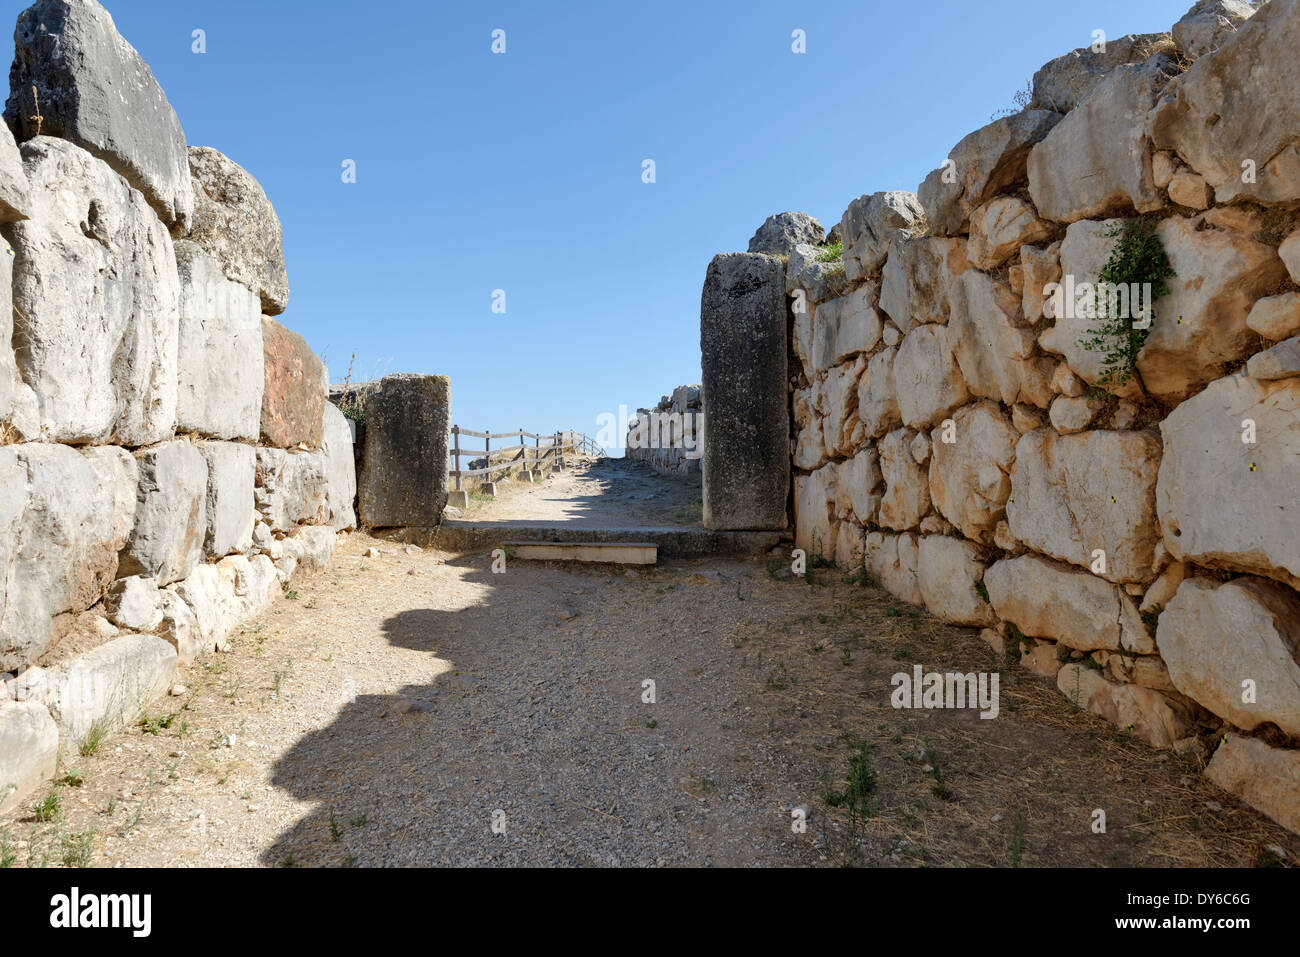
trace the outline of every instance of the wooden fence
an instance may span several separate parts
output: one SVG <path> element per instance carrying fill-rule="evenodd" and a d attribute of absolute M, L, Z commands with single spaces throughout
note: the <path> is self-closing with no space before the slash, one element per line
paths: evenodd
<path fill-rule="evenodd" d="M 463 478 L 481 477 L 488 482 L 498 472 L 534 470 L 554 466 L 563 467 L 565 452 L 605 455 L 607 451 L 586 434 L 568 430 L 544 436 L 522 430 L 506 433 L 476 432 L 456 425 L 451 428 L 451 467 L 448 475 L 455 480 L 455 490 L 461 491 Z M 486 467 L 474 469 L 461 469 L 461 456 L 482 457 L 486 459 Z M 483 449 L 461 448 L 461 436 L 483 439 Z M 502 439 L 517 439 L 515 444 L 493 448 L 492 441 Z"/>

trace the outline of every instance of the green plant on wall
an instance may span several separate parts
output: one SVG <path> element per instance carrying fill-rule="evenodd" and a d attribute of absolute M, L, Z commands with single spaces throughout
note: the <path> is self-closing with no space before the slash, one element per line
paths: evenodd
<path fill-rule="evenodd" d="M 1151 311 L 1145 327 L 1136 326 L 1129 315 L 1101 315 L 1091 334 L 1078 341 L 1085 350 L 1103 353 L 1102 374 L 1093 387 L 1100 392 L 1109 393 L 1126 385 L 1133 377 L 1137 359 L 1155 320 L 1154 303 L 1170 292 L 1167 282 L 1175 273 L 1156 231 L 1156 220 L 1150 216 L 1128 220 L 1108 231 L 1105 235 L 1117 238 L 1109 257 L 1097 278 L 1098 285 L 1105 284 L 1109 287 L 1129 287 L 1149 285 L 1150 291 L 1147 306 Z M 1093 306 L 1099 306 L 1099 298 L 1094 287 Z M 1108 312 L 1097 307 L 1096 312 Z"/>

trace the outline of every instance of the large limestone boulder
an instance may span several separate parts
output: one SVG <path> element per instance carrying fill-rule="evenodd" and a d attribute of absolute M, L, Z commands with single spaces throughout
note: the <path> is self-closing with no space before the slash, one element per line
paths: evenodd
<path fill-rule="evenodd" d="M 1054 363 L 1046 357 L 1034 355 L 1036 336 L 1020 316 L 1021 299 L 1007 285 L 978 270 L 969 270 L 957 279 L 952 288 L 952 313 L 947 328 L 947 340 L 967 388 L 972 395 L 998 400 L 1007 405 L 1025 402 L 1045 409 L 1052 400 L 1051 377 Z"/>
<path fill-rule="evenodd" d="M 805 213 L 792 211 L 775 214 L 768 217 L 748 243 L 748 253 L 788 254 L 796 245 L 803 244 L 818 246 L 825 240 L 825 232 L 819 221 Z"/>
<path fill-rule="evenodd" d="M 179 280 L 179 322 L 177 430 L 185 433 L 191 431 L 215 438 L 256 442 L 259 437 L 265 378 L 261 312 L 257 296 L 247 288 L 224 278 L 216 261 L 193 242 L 183 241 L 175 243 Z"/>
<path fill-rule="evenodd" d="M 914 328 L 903 340 L 893 361 L 893 378 L 897 393 L 897 401 L 903 423 L 911 428 L 926 429 L 968 401 L 969 393 L 961 371 L 953 353 L 951 328 L 939 325 L 926 324 Z"/>
<path fill-rule="evenodd" d="M 1061 114 L 1046 110 L 1030 109 L 992 122 L 962 139 L 949 154 L 948 163 L 930 173 L 918 190 L 918 197 L 934 236 L 951 236 L 966 232 L 971 213 L 978 207 L 999 194 L 1013 192 L 1027 181 L 1027 162 L 1034 145 L 1043 139 L 1061 119 Z"/>
<path fill-rule="evenodd" d="M 976 587 L 982 580 L 986 567 L 979 550 L 973 543 L 942 535 L 927 535 L 919 539 L 917 572 L 919 587 L 926 607 L 932 614 L 951 623 L 975 627 L 996 625 L 996 616 L 991 605 L 980 596 Z"/>
<path fill-rule="evenodd" d="M 1070 568 L 1036 555 L 1025 554 L 1015 558 L 1005 559 L 989 567 L 983 577 L 992 605 L 1001 619 L 1013 623 L 1027 636 L 1047 638 L 1080 651 L 1103 649 L 1141 654 L 1154 654 L 1156 646 L 1146 630 L 1135 604 L 1123 589 L 1088 572 Z"/>
<path fill-rule="evenodd" d="M 283 450 L 259 448 L 256 452 L 256 463 L 254 500 L 263 520 L 273 529 L 287 532 L 302 524 L 325 524 L 329 518 L 329 496 L 328 459 L 324 452 L 287 452 Z"/>
<path fill-rule="evenodd" d="M 850 203 L 840 223 L 844 252 L 845 275 L 852 282 L 871 276 L 881 268 L 892 242 L 910 237 L 925 229 L 925 213 L 919 200 L 914 194 L 904 191 L 886 191 L 861 196 Z"/>
<path fill-rule="evenodd" d="M 1300 833 L 1300 751 L 1275 748 L 1261 740 L 1228 733 L 1204 773 L 1215 784 L 1294 832 Z"/>
<path fill-rule="evenodd" d="M 997 269 L 1023 246 L 1049 240 L 1053 234 L 1053 227 L 1038 217 L 1032 205 L 1015 196 L 999 196 L 980 206 L 971 214 L 969 253 L 971 264 L 984 271 Z"/>
<path fill-rule="evenodd" d="M 260 428 L 262 445 L 278 448 L 292 448 L 301 444 L 313 449 L 320 447 L 326 390 L 323 383 L 326 373 L 322 362 L 311 350 L 303 337 L 287 329 L 274 320 L 264 316 L 262 320 L 262 336 L 265 380 L 262 400 Z"/>
<path fill-rule="evenodd" d="M 205 500 L 206 531 L 204 541 L 204 552 L 208 560 L 216 560 L 235 552 L 246 552 L 251 548 L 254 522 L 256 516 L 254 490 L 258 451 L 249 445 L 223 442 L 200 442 L 197 446 L 207 465 L 207 482 Z"/>
<path fill-rule="evenodd" d="M 891 245 L 882 273 L 880 307 L 904 335 L 919 323 L 947 323 L 950 312 L 950 291 L 954 280 L 969 268 L 967 239 L 962 238 L 919 237 L 910 239 L 895 240 Z"/>
<path fill-rule="evenodd" d="M 0 814 L 7 814 L 21 806 L 24 800 L 55 774 L 58 756 L 58 728 L 43 703 L 36 701 L 5 701 L 0 698 Z"/>
<path fill-rule="evenodd" d="M 229 636 L 242 624 L 269 606 L 279 589 L 279 581 L 273 561 L 264 554 L 250 558 L 235 554 L 215 564 L 202 564 L 187 578 L 173 587 L 172 592 L 189 610 L 190 614 L 173 612 L 164 623 L 162 634 L 178 652 L 183 662 L 193 661 L 200 653 L 221 649 Z"/>
<path fill-rule="evenodd" d="M 111 585 L 104 599 L 104 607 L 109 621 L 120 628 L 138 632 L 149 632 L 157 628 L 163 618 L 161 592 L 155 580 L 147 576 L 132 576 L 118 579 Z"/>
<path fill-rule="evenodd" d="M 1268 721 L 1291 735 L 1300 735 L 1300 599 L 1294 590 L 1276 583 L 1246 577 L 1221 584 L 1207 578 L 1186 579 L 1159 618 L 1157 640 L 1172 680 L 1178 690 L 1236 726 L 1249 731 Z"/>
<path fill-rule="evenodd" d="M 22 380 L 13 350 L 15 312 L 13 308 L 12 285 L 14 265 L 14 251 L 5 238 L 0 236 L 0 427 L 6 426 L 22 439 L 35 440 L 39 435 L 38 403 L 34 392 Z"/>
<path fill-rule="evenodd" d="M 703 518 L 706 528 L 732 530 L 785 528 L 788 524 L 790 433 L 787 370 L 787 313 L 782 262 L 774 256 L 747 253 L 717 255 L 709 265 L 701 300 L 701 343 L 703 378 L 703 412 L 710 426 L 703 456 Z M 377 525 L 367 511 L 368 482 L 362 478 L 362 522 Z M 371 469 L 370 414 L 367 410 L 366 471 Z"/>
<path fill-rule="evenodd" d="M 1128 731 L 1136 738 L 1154 747 L 1165 749 L 1172 747 L 1175 741 L 1187 736 L 1194 728 L 1192 717 L 1179 702 L 1157 691 L 1134 684 L 1123 684 L 1110 682 L 1099 672 L 1079 663 L 1071 663 L 1063 666 L 1057 674 L 1057 688 L 1078 707 L 1099 715 L 1119 729 Z"/>
<path fill-rule="evenodd" d="M 1247 326 L 1266 339 L 1274 341 L 1283 340 L 1300 333 L 1300 292 L 1287 292 L 1257 300 L 1252 307 L 1247 317 Z"/>
<path fill-rule="evenodd" d="M 322 451 L 326 461 L 328 524 L 336 531 L 356 528 L 355 502 L 357 487 L 353 439 L 349 421 L 335 404 L 327 403 L 324 410 L 324 425 Z"/>
<path fill-rule="evenodd" d="M 1271 381 L 1300 376 L 1300 335 L 1280 343 L 1251 357 L 1247 364 L 1247 374 L 1256 380 Z"/>
<path fill-rule="evenodd" d="M 795 547 L 804 550 L 809 557 L 817 556 L 830 560 L 836 553 L 836 532 L 837 524 L 832 518 L 832 506 L 838 494 L 838 465 L 830 463 L 807 475 L 796 476 L 794 480 Z"/>
<path fill-rule="evenodd" d="M 994 529 L 1004 513 L 1011 486 L 1009 475 L 1014 462 L 1019 435 L 1006 415 L 997 404 L 985 401 L 966 406 L 955 413 L 951 432 L 940 425 L 931 434 L 932 453 L 929 462 L 929 487 L 935 507 L 968 538 L 986 543 L 992 543 Z"/>
<path fill-rule="evenodd" d="M 0 448 L 0 672 L 34 662 L 51 642 L 55 615 L 84 611 L 100 599 L 118 571 L 118 556 L 133 523 L 135 498 L 124 495 L 125 486 L 134 485 L 134 464 L 121 449 L 103 449 L 84 455 L 69 446 L 34 443 Z"/>
<path fill-rule="evenodd" d="M 1097 574 L 1113 582 L 1143 582 L 1155 577 L 1152 567 L 1160 531 L 1156 523 L 1156 481 L 1161 459 L 1161 441 L 1153 432 L 1095 430 L 1061 437 L 1047 429 L 1021 435 L 1017 445 L 1011 492 L 1006 509 L 1010 532 L 1032 549 L 1085 568 L 1097 567 Z M 1097 552 L 1105 552 L 1103 571 Z"/>
<path fill-rule="evenodd" d="M 919 558 L 918 539 L 914 533 L 888 534 L 880 532 L 870 532 L 864 539 L 864 564 L 869 572 L 888 593 L 913 605 L 924 605 L 924 600 L 920 586 L 918 571 Z"/>
<path fill-rule="evenodd" d="M 825 372 L 838 365 L 861 354 L 870 352 L 879 341 L 882 327 L 881 319 L 875 308 L 875 290 L 871 285 L 863 284 L 841 298 L 827 301 L 817 306 L 813 315 L 811 346 L 811 370 L 814 375 Z"/>
<path fill-rule="evenodd" d="M 22 164 L 21 155 L 12 133 L 7 126 L 0 124 L 0 223 L 16 222 L 29 217 L 29 207 L 28 186 Z"/>
<path fill-rule="evenodd" d="M 50 713 L 59 729 L 62 751 L 73 754 L 92 730 L 112 731 L 132 722 L 149 702 L 165 694 L 175 673 L 178 661 L 176 650 L 164 639 L 151 635 L 127 635 L 113 640 L 50 670 L 46 683 Z"/>
<path fill-rule="evenodd" d="M 105 164 L 71 142 L 43 136 L 22 144 L 24 166 L 31 188 L 32 218 L 10 227 L 15 253 L 14 275 L 15 349 L 23 379 L 37 394 L 45 437 L 53 441 L 141 446 L 170 437 L 176 422 L 177 382 L 178 278 L 172 240 L 144 199 Z"/>
<path fill-rule="evenodd" d="M 1160 52 L 1142 63 L 1119 66 L 1098 84 L 1085 101 L 1073 110 L 1034 148 L 1028 159 L 1029 191 L 1041 217 L 1064 223 L 1132 210 L 1146 212 L 1160 208 L 1164 201 L 1154 183 L 1151 140 L 1147 130 L 1147 115 L 1178 67 L 1172 58 Z"/>
<path fill-rule="evenodd" d="M 898 426 L 902 421 L 894 370 L 897 348 L 887 347 L 874 354 L 868 363 L 866 372 L 858 382 L 858 415 L 864 437 L 869 438 L 877 437 Z"/>
<path fill-rule="evenodd" d="M 916 462 L 910 451 L 911 436 L 905 428 L 887 434 L 878 444 L 880 466 L 887 489 L 879 505 L 878 522 L 883 527 L 899 530 L 915 528 L 930 509 L 931 503 L 926 470 Z"/>
<path fill-rule="evenodd" d="M 240 166 L 216 150 L 206 147 L 191 147 L 188 151 L 188 173 L 192 175 L 195 206 L 189 238 L 215 257 L 226 277 L 254 292 L 260 299 L 262 312 L 269 316 L 284 313 L 290 293 L 283 254 L 281 224 L 275 211 L 258 181 Z"/>
<path fill-rule="evenodd" d="M 1129 35 L 1108 41 L 1100 52 L 1089 47 L 1076 49 L 1047 63 L 1035 73 L 1032 82 L 1033 92 L 1029 108 L 1068 112 L 1085 101 L 1104 78 L 1119 67 L 1131 64 L 1141 64 L 1158 53 L 1173 54 L 1175 47 L 1169 34 Z"/>
<path fill-rule="evenodd" d="M 1264 575 L 1300 588 L 1300 511 L 1295 506 L 1295 465 L 1300 443 L 1300 378 L 1263 382 L 1238 374 L 1216 381 L 1199 394 L 1181 404 L 1159 425 L 1164 445 L 1155 500 L 1167 550 L 1180 561 Z"/>
<path fill-rule="evenodd" d="M 5 106 L 5 120 L 21 142 L 41 135 L 72 141 L 106 163 L 143 195 L 160 219 L 180 237 L 188 231 L 194 204 L 186 158 L 186 142 L 180 121 L 145 61 L 118 32 L 109 13 L 94 0 L 40 0 L 20 14 L 15 30 L 15 56 L 10 73 L 10 95 Z"/>
<path fill-rule="evenodd" d="M 1214 55 L 1200 57 L 1184 75 L 1172 81 L 1150 119 L 1152 139 L 1158 149 L 1173 150 L 1214 188 L 1216 203 L 1250 200 L 1266 203 L 1285 203 L 1300 199 L 1300 100 L 1293 93 L 1300 79 L 1295 52 L 1300 46 L 1300 4 L 1295 0 L 1272 0 L 1239 26 Z"/>
<path fill-rule="evenodd" d="M 877 448 L 869 447 L 861 450 L 852 458 L 838 465 L 838 497 L 844 517 L 849 518 L 864 526 L 875 521 L 883 491 L 884 481 Z"/>
<path fill-rule="evenodd" d="M 859 382 L 867 366 L 866 356 L 859 356 L 855 361 L 847 363 L 832 370 L 818 388 L 818 411 L 822 413 L 823 443 L 828 452 L 834 454 L 849 455 L 860 445 L 863 435 L 858 415 L 858 394 Z"/>
<path fill-rule="evenodd" d="M 1255 7 L 1244 0 L 1198 0 L 1172 28 L 1173 38 L 1179 52 L 1188 60 L 1194 60 L 1214 52 L 1248 19 L 1255 13 Z"/>
<path fill-rule="evenodd" d="M 1273 247 L 1255 241 L 1233 230 L 1206 228 L 1204 221 L 1171 217 L 1156 229 L 1176 275 L 1168 281 L 1170 294 L 1156 303 L 1156 318 L 1136 363 L 1145 391 L 1167 403 L 1180 401 L 1253 352 L 1257 345 L 1247 319 L 1256 300 L 1287 279 L 1285 266 Z"/>
<path fill-rule="evenodd" d="M 202 453 L 187 440 L 173 440 L 138 452 L 139 478 L 135 527 L 121 555 L 120 575 L 150 575 L 162 586 L 184 578 L 203 560 L 207 523 L 206 500 L 208 468 Z"/>
<path fill-rule="evenodd" d="M 448 377 L 403 374 L 386 377 L 364 397 L 366 432 L 359 483 L 360 521 L 369 527 L 432 526 L 438 524 L 447 499 L 448 439 L 450 424 L 451 386 Z M 712 429 L 705 447 L 706 458 L 715 441 Z M 705 402 L 708 403 L 708 368 L 706 364 Z M 784 448 L 788 456 L 788 439 Z"/>

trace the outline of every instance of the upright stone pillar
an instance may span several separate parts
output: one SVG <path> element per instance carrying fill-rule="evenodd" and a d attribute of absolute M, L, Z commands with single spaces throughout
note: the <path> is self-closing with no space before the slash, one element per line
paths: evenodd
<path fill-rule="evenodd" d="M 735 253 L 715 256 L 708 269 L 701 304 L 702 398 L 706 435 L 703 457 L 703 516 L 705 527 L 718 530 L 770 530 L 786 528 L 791 462 L 787 361 L 788 347 L 787 314 L 783 262 L 774 255 Z"/>
<path fill-rule="evenodd" d="M 401 374 L 384 377 L 364 398 L 365 432 L 362 470 L 359 482 L 360 521 L 367 527 L 421 527 L 437 525 L 447 500 L 451 386 L 447 376 Z"/>

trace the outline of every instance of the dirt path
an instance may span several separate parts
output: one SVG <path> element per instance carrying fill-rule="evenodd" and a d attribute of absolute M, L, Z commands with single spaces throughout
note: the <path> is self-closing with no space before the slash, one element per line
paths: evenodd
<path fill-rule="evenodd" d="M 471 522 L 521 522 L 565 525 L 580 528 L 625 528 L 699 525 L 701 518 L 701 476 L 659 476 L 643 464 L 620 459 L 582 459 L 575 461 L 561 473 L 553 473 L 537 484 L 515 480 L 498 482 L 496 499 L 471 494 L 470 507 L 454 518 Z"/>
<path fill-rule="evenodd" d="M 1270 844 L 1300 856 L 1300 841 L 1204 782 L 1195 759 L 1151 752 L 1063 699 L 1047 682 L 1017 670 L 1002 672 L 1000 715 L 984 721 L 971 711 L 894 710 L 889 676 L 921 663 L 928 670 L 987 671 L 1001 666 L 974 633 L 939 624 L 877 590 L 819 569 L 812 583 L 792 577 L 782 561 L 695 561 L 640 571 L 519 564 L 493 575 L 486 555 L 457 557 L 415 550 L 357 535 L 342 546 L 332 569 L 302 583 L 236 637 L 231 653 L 205 658 L 181 678 L 189 688 L 96 752 L 70 761 L 41 822 L 30 813 L 0 824 L 0 839 L 18 863 L 208 866 L 510 864 L 567 865 L 1249 865 L 1274 860 Z M 1107 811 L 1107 833 L 1091 833 L 1092 811 Z M 792 831 L 792 808 L 808 812 L 806 832 Z M 644 680 L 655 681 L 656 704 L 643 703 Z M 504 834 L 492 831 L 496 811 L 504 812 Z"/>

